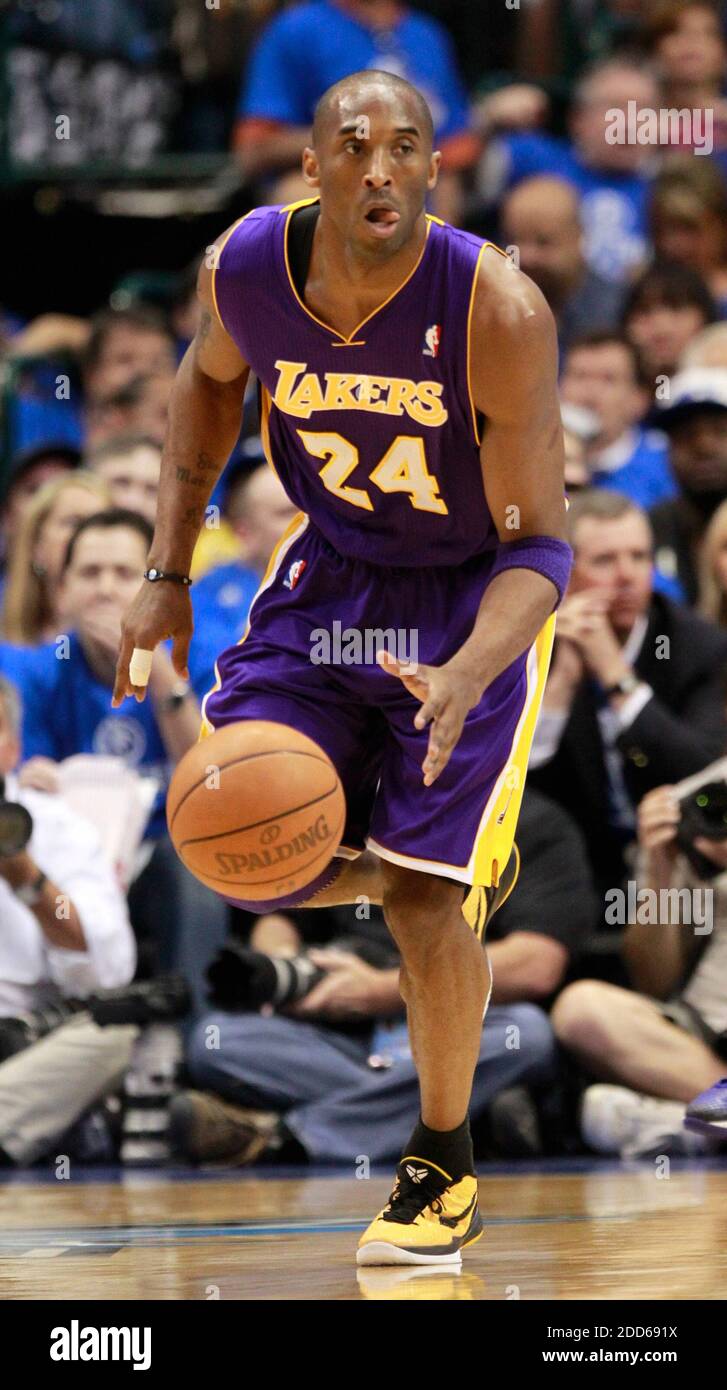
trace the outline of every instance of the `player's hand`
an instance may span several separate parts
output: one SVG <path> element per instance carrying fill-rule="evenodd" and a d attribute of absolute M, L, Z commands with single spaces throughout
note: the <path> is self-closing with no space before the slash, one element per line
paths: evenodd
<path fill-rule="evenodd" d="M 385 650 L 378 653 L 378 661 L 383 670 L 399 678 L 412 695 L 423 703 L 414 720 L 415 727 L 420 730 L 432 723 L 426 758 L 422 765 L 424 785 L 431 786 L 446 766 L 461 734 L 467 713 L 480 701 L 483 688 L 480 683 L 468 677 L 462 668 L 454 669 L 448 665 L 436 667 L 419 663 L 401 663 Z"/>
<path fill-rule="evenodd" d="M 121 644 L 118 658 L 112 706 L 117 707 L 127 695 L 133 695 L 140 703 L 145 697 L 147 685 L 132 685 L 129 669 L 134 648 L 152 652 L 159 643 L 168 639 L 173 639 L 172 663 L 180 679 L 188 680 L 189 648 L 193 631 L 192 607 L 188 587 L 169 582 L 161 581 L 155 583 L 145 581 L 124 618 L 121 628 Z"/>
<path fill-rule="evenodd" d="M 353 1020 L 376 1016 L 380 1009 L 385 972 L 371 966 L 352 953 L 334 949 L 313 948 L 307 953 L 311 961 L 327 973 L 305 997 L 285 1011 L 295 1017 L 304 1018 L 318 1017 L 333 1020 Z"/>

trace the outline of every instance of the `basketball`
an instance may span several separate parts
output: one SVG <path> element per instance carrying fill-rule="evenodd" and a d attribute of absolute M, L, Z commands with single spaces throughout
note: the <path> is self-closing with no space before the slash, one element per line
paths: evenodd
<path fill-rule="evenodd" d="M 265 721 L 249 720 L 227 725 L 197 743 L 181 760 L 171 781 L 166 807 L 170 836 L 183 863 L 202 883 L 227 897 L 259 902 L 283 897 L 306 887 L 325 869 L 339 845 L 345 822 L 345 797 L 336 770 L 325 752 L 309 737 L 285 725 Z"/>

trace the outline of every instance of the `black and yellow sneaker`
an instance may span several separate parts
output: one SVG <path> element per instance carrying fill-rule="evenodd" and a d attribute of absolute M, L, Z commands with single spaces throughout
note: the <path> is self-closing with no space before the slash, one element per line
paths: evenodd
<path fill-rule="evenodd" d="M 510 856 L 497 884 L 489 887 L 473 886 L 465 898 L 462 909 L 465 919 L 480 941 L 484 942 L 485 930 L 488 923 L 510 895 L 516 885 L 520 868 L 520 857 L 517 845 L 513 844 Z"/>
<path fill-rule="evenodd" d="M 478 1207 L 477 1177 L 470 1174 L 456 1180 L 435 1164 L 415 1156 L 405 1156 L 398 1165 L 395 1185 L 388 1204 L 371 1223 L 360 1239 L 357 1256 L 358 1265 L 460 1264 L 462 1247 L 473 1243 L 482 1234 L 483 1226 Z"/>

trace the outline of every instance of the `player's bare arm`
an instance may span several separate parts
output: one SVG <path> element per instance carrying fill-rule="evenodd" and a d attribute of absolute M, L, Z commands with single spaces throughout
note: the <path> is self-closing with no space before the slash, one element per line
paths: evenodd
<path fill-rule="evenodd" d="M 474 405 L 486 418 L 480 453 L 485 494 L 502 545 L 537 535 L 565 539 L 563 436 L 557 390 L 557 340 L 554 319 L 542 294 L 533 283 L 491 247 L 482 256 L 473 313 L 471 351 L 471 386 Z M 423 702 L 414 722 L 419 729 L 432 724 L 428 749 L 423 768 L 425 785 L 431 785 L 444 769 L 460 735 L 467 712 L 478 703 L 486 687 L 532 643 L 557 602 L 557 590 L 551 580 L 529 568 L 513 568 L 497 574 L 486 589 L 471 636 L 450 661 L 440 668 L 420 666 L 412 676 L 389 658 L 382 661 Z"/>
<path fill-rule="evenodd" d="M 170 402 L 169 423 L 163 453 L 155 533 L 148 564 L 162 571 L 187 575 L 209 497 L 233 449 L 240 430 L 244 394 L 249 368 L 221 323 L 214 304 L 211 268 L 203 263 L 198 280 L 198 294 L 203 308 L 199 329 L 180 366 Z M 178 675 L 186 677 L 189 648 L 193 627 L 189 588 L 174 582 L 161 581 L 154 583 L 144 582 L 124 621 L 112 704 L 116 706 L 129 694 L 142 701 L 146 687 L 132 684 L 129 667 L 134 648 L 150 651 L 167 638 L 174 639 L 173 660 Z"/>

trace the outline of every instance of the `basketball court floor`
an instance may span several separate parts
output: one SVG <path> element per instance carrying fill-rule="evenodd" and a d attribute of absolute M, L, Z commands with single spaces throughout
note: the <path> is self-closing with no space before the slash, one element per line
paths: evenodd
<path fill-rule="evenodd" d="M 61 1180 L 40 1171 L 4 1174 L 0 1187 L 0 1300 L 489 1300 L 722 1300 L 727 1298 L 727 1154 L 719 1160 L 623 1163 L 583 1160 L 480 1166 L 480 1192 L 485 1236 L 464 1255 L 461 1272 L 438 1269 L 356 1269 L 354 1255 L 357 1237 L 391 1190 L 389 1169 L 363 1180 L 337 1170 L 279 1169 L 147 1172 L 98 1169 Z"/>

